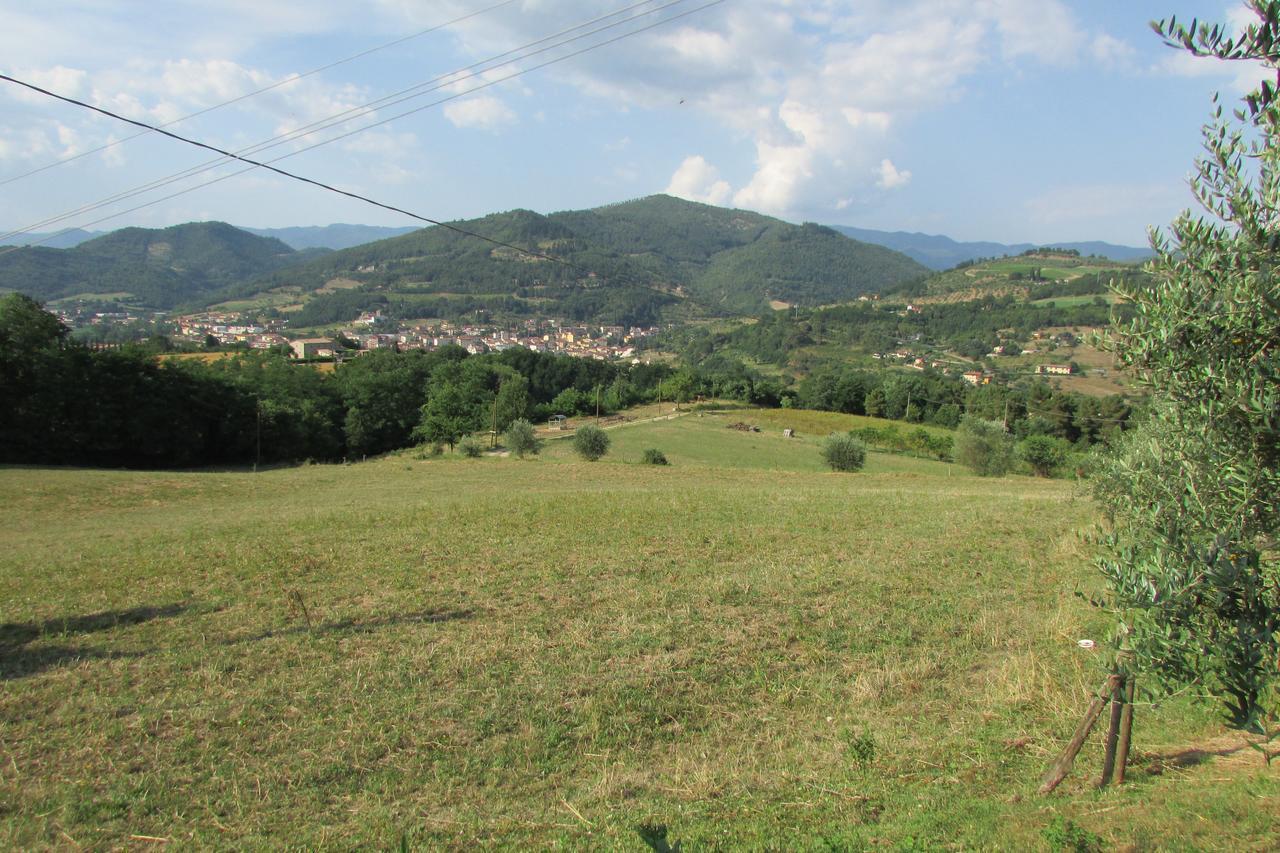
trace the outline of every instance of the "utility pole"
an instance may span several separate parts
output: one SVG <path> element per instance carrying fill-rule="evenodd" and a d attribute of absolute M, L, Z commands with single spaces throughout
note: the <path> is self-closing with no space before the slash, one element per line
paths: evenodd
<path fill-rule="evenodd" d="M 600 391 L 601 389 L 599 384 L 596 385 L 596 412 L 595 421 L 597 426 L 599 425 L 600 415 Z"/>
<path fill-rule="evenodd" d="M 1009 401 L 1007 397 L 1006 399 L 1004 409 L 1003 425 L 1006 432 L 1008 432 L 1008 423 Z"/>
<path fill-rule="evenodd" d="M 495 394 L 492 410 L 491 437 L 491 449 L 496 447 L 496 436 L 497 432 L 496 427 L 497 422 L 496 418 L 496 414 L 498 398 L 498 394 Z M 500 393 L 501 389 L 501 384 L 497 392 Z"/>
<path fill-rule="evenodd" d="M 254 473 L 256 474 L 260 465 L 261 451 L 261 399 L 259 397 L 255 399 L 256 419 L 256 436 L 255 441 L 256 447 L 255 454 Z"/>

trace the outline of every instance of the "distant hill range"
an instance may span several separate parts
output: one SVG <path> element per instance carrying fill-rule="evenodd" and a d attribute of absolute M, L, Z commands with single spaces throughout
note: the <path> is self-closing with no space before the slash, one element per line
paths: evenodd
<path fill-rule="evenodd" d="M 45 301 L 80 295 L 90 296 L 112 294 L 137 306 L 161 309 L 202 302 L 205 298 L 236 283 L 311 258 L 311 253 L 299 253 L 277 239 L 258 237 L 224 223 L 208 222 L 179 225 L 163 229 L 126 228 L 82 242 L 72 248 L 26 247 L 0 254 L 0 290 L 16 290 Z"/>
<path fill-rule="evenodd" d="M 1027 243 L 1005 244 L 990 242 L 960 242 L 944 236 L 899 231 L 891 232 L 845 226 L 830 226 L 835 230 L 854 239 L 886 247 L 902 253 L 933 270 L 949 269 L 963 262 L 977 259 L 1019 255 L 1026 251 L 1046 246 L 1075 250 L 1085 256 L 1094 255 L 1117 261 L 1137 261 L 1151 256 L 1151 249 L 1117 245 L 1099 241 L 1038 244 Z"/>
<path fill-rule="evenodd" d="M 337 223 L 325 226 L 304 226 L 280 228 L 257 228 L 241 227 L 245 231 L 259 236 L 276 238 L 296 250 L 320 248 L 340 250 L 417 231 L 420 226 L 392 227 Z"/>
<path fill-rule="evenodd" d="M 841 302 L 924 279 L 935 268 L 972 257 L 1020 253 L 1025 247 L 989 243 L 959 244 L 944 238 L 793 224 L 749 211 L 726 209 L 659 195 L 591 209 L 544 214 L 518 209 L 444 227 L 394 229 L 359 225 L 248 230 L 217 222 L 191 223 L 164 229 L 129 228 L 90 238 L 70 248 L 30 247 L 0 253 L 0 290 L 20 290 L 46 302 L 76 296 L 112 298 L 142 308 L 197 309 L 232 299 L 252 299 L 290 313 L 298 327 L 343 322 L 375 309 L 392 318 L 487 316 L 512 318 L 546 315 L 606 323 L 645 324 L 680 318 L 751 315 L 786 305 L 809 306 Z M 905 254 L 920 251 L 907 241 L 902 252 L 871 241 L 899 237 L 966 249 L 947 257 L 935 250 L 922 264 Z M 1122 248 L 1096 244 L 1069 244 L 1084 254 Z M 330 249 L 373 235 L 383 239 Z M 497 245 L 459 231 L 483 235 L 508 246 Z"/>
<path fill-rule="evenodd" d="M 19 246 L 36 245 L 59 249 L 72 248 L 82 243 L 100 236 L 109 232 L 87 231 L 82 229 L 74 228 L 59 232 L 31 232 L 22 234 L 4 241 L 1 245 L 15 245 Z"/>
<path fill-rule="evenodd" d="M 817 224 L 799 226 L 751 212 L 719 208 L 660 195 L 588 210 L 542 214 L 520 209 L 455 224 L 460 229 L 540 254 L 533 256 L 442 227 L 431 227 L 398 237 L 339 251 L 243 285 L 234 295 L 245 298 L 255 291 L 293 289 L 314 294 L 296 320 L 308 326 L 345 319 L 360 311 L 378 310 L 399 318 L 453 316 L 476 311 L 519 316 L 546 314 L 618 324 L 652 323 L 671 316 L 719 316 L 757 313 L 779 303 L 813 305 L 850 299 L 928 274 L 927 269 L 899 253 L 850 239 Z"/>
<path fill-rule="evenodd" d="M 325 226 L 303 226 L 280 228 L 253 228 L 238 226 L 241 230 L 262 237 L 276 238 L 295 250 L 322 248 L 337 250 L 392 237 L 418 230 L 418 226 L 392 227 L 337 223 Z M 13 245 L 40 245 L 49 248 L 73 248 L 85 242 L 111 232 L 70 229 L 64 233 L 54 232 L 29 233 L 7 241 Z"/>

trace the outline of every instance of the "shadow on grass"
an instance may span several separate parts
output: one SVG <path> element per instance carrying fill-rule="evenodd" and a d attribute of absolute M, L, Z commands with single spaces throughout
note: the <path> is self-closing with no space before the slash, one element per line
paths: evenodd
<path fill-rule="evenodd" d="M 447 610 L 434 609 L 387 616 L 380 616 L 362 619 L 348 618 L 320 623 L 309 627 L 304 624 L 297 624 L 286 628 L 272 629 L 246 636 L 229 638 L 223 641 L 223 645 L 231 645 L 280 637 L 314 634 L 344 633 L 368 633 L 385 628 L 403 625 L 440 623 L 472 619 L 478 611 L 471 609 Z"/>
<path fill-rule="evenodd" d="M 1147 772 L 1156 776 L 1166 769 L 1178 769 L 1198 766 L 1216 757 L 1227 757 L 1250 749 L 1249 742 L 1243 742 L 1238 745 L 1219 748 L 1189 748 L 1165 754 L 1151 753 L 1145 754 L 1141 757 L 1148 763 Z"/>
<path fill-rule="evenodd" d="M 116 652 L 70 645 L 41 645 L 29 648 L 34 641 L 48 637 L 67 638 L 146 622 L 160 618 L 171 618 L 186 612 L 190 606 L 185 604 L 169 604 L 158 606 L 147 606 L 102 612 L 80 616 L 59 617 L 38 622 L 0 623 L 0 681 L 30 676 L 69 661 L 89 659 L 116 659 L 142 656 L 137 652 Z"/>

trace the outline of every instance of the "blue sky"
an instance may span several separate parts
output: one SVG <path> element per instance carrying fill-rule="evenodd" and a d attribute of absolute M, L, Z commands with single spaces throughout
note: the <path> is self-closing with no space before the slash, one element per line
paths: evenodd
<path fill-rule="evenodd" d="M 145 121 L 166 122 L 472 13 L 469 18 L 172 126 L 174 131 L 237 150 L 445 75 L 444 89 L 353 118 L 316 135 L 292 138 L 259 156 L 276 157 L 420 106 L 419 112 L 280 161 L 279 166 L 439 219 L 465 218 L 520 207 L 546 212 L 595 206 L 661 192 L 802 221 L 946 234 L 956 239 L 1043 242 L 1095 239 L 1141 245 L 1149 224 L 1165 224 L 1192 201 L 1186 185 L 1214 90 L 1234 99 L 1259 71 L 1192 59 L 1162 45 L 1147 23 L 1159 17 L 1245 22 L 1241 5 L 1187 0 L 1065 3 L 1057 0 L 729 0 L 694 12 L 709 0 L 585 2 L 570 0 L 463 0 L 277 3 L 246 0 L 137 2 L 47 0 L 0 9 L 0 71 Z M 405 226 L 413 221 L 257 171 L 166 199 L 162 198 L 242 168 L 224 166 L 36 228 L 162 226 L 206 218 L 259 227 L 356 222 Z M 206 154 L 152 134 L 0 185 L 0 231 L 29 227 L 208 162 Z M 132 134 L 132 128 L 0 83 L 0 182 Z M 467 77 L 458 70 L 629 7 L 591 28 L 626 22 L 588 38 Z M 531 66 L 659 21 L 666 23 L 554 64 L 504 79 Z"/>

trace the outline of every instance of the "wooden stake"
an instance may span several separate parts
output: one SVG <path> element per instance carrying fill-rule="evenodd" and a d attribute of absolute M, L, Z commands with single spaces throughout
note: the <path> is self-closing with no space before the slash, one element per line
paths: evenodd
<path fill-rule="evenodd" d="M 1120 675 L 1112 689 L 1110 719 L 1105 745 L 1104 759 L 1102 773 L 1098 781 L 1098 787 L 1105 787 L 1111 782 L 1114 772 L 1121 719 L 1124 706 L 1124 676 Z"/>
<path fill-rule="evenodd" d="M 1037 792 L 1043 795 L 1052 792 L 1067 776 L 1085 740 L 1092 729 L 1115 686 L 1118 676 L 1111 676 L 1090 705 L 1070 741 L 1062 753 L 1042 778 L 1042 783 Z"/>
<path fill-rule="evenodd" d="M 1131 740 L 1131 732 L 1133 716 L 1133 701 L 1135 692 L 1134 675 L 1130 674 L 1125 678 L 1124 697 L 1124 706 L 1120 724 L 1119 738 L 1115 776 L 1115 784 L 1123 784 L 1125 775 Z"/>

